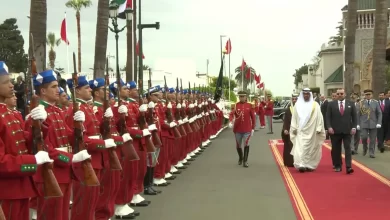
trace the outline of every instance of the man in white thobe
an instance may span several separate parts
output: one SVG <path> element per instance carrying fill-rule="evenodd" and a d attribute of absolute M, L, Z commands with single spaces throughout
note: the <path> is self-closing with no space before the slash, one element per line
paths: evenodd
<path fill-rule="evenodd" d="M 300 172 L 311 171 L 316 169 L 322 157 L 322 145 L 326 137 L 325 132 L 323 118 L 319 104 L 314 101 L 313 96 L 310 89 L 306 89 L 302 90 L 294 107 L 291 123 L 290 132 L 290 138 L 293 145 L 291 153 L 294 158 L 294 167 L 298 169 Z"/>

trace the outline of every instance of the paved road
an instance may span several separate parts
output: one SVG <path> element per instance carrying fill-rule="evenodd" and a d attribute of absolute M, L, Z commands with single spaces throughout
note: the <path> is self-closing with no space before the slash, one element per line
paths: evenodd
<path fill-rule="evenodd" d="M 221 133 L 196 161 L 191 164 L 188 169 L 177 177 L 170 186 L 162 188 L 162 195 L 146 197 L 153 202 L 149 207 L 137 208 L 142 214 L 136 219 L 143 220 L 150 220 L 154 219 L 163 220 L 194 220 L 205 219 L 226 220 L 249 219 L 292 220 L 296 218 L 285 187 L 268 145 L 268 139 L 280 139 L 280 123 L 275 123 L 275 135 L 267 135 L 265 129 L 256 132 L 252 139 L 249 158 L 250 168 L 245 168 L 237 165 L 238 157 L 235 148 L 233 134 L 231 129 L 227 129 Z"/>

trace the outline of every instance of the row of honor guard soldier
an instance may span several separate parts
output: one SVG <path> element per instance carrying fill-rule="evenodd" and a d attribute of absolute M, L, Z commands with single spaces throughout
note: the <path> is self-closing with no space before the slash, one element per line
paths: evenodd
<path fill-rule="evenodd" d="M 144 96 L 150 103 L 141 105 L 136 101 L 139 97 L 136 82 L 108 84 L 103 77 L 89 81 L 83 75 L 74 80 L 68 80 L 67 84 L 75 99 L 77 109 L 69 106 L 70 98 L 58 84 L 56 73 L 50 69 L 34 76 L 33 81 L 36 93 L 39 97 L 39 105 L 31 110 L 24 123 L 21 114 L 13 110 L 14 96 L 13 87 L 8 74 L 8 68 L 4 62 L 0 62 L 0 95 L 2 99 L 0 109 L 2 116 L 0 126 L 0 155 L 2 159 L 0 165 L 0 172 L 4 178 L 0 183 L 9 190 L 0 192 L 1 206 L 7 219 L 29 219 L 29 206 L 37 210 L 36 219 L 69 219 L 70 195 L 73 191 L 73 202 L 70 219 L 108 219 L 115 214 L 117 218 L 132 219 L 140 214 L 130 207 L 131 205 L 146 206 L 151 203 L 139 194 L 156 195 L 162 191 L 153 189 L 153 185 L 163 186 L 170 185 L 167 181 L 175 178 L 173 174 L 179 174 L 181 170 L 210 143 L 210 138 L 220 134 L 223 117 L 222 113 L 208 95 L 192 90 L 177 91 L 156 86 L 150 88 Z M 44 179 L 41 174 L 42 164 L 51 164 L 62 195 L 55 198 L 46 199 Z M 45 145 L 45 149 L 32 154 L 31 144 L 33 139 L 31 129 L 35 121 L 40 121 Z M 75 130 L 76 123 L 82 123 L 82 139 L 86 149 L 74 150 Z M 156 144 L 156 151 L 151 153 L 146 150 L 146 142 L 151 139 L 152 132 L 157 132 L 162 144 Z M 149 110 L 154 110 L 152 120 L 146 128 L 140 129 L 139 116 Z M 88 162 L 97 180 L 92 184 L 87 184 L 84 174 Z M 119 157 L 120 166 L 114 168 L 111 162 L 112 151 Z M 138 157 L 129 161 L 126 152 L 133 146 Z M 179 139 L 174 134 L 179 126 L 185 127 L 185 133 Z M 167 112 L 180 113 L 179 118 L 169 121 Z M 125 130 L 118 129 L 122 116 L 125 116 Z M 108 122 L 110 135 L 106 135 L 104 122 Z M 104 107 L 108 95 L 109 107 Z M 217 116 L 217 120 L 212 120 L 210 115 Z M 113 97 L 117 96 L 117 103 Z"/>

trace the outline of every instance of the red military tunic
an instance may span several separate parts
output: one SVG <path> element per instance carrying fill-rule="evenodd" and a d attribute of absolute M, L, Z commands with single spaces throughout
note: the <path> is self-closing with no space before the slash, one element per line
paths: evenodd
<path fill-rule="evenodd" d="M 274 109 L 274 104 L 273 100 L 267 100 L 265 104 L 265 115 L 268 116 L 273 116 L 274 114 L 273 107 Z"/>
<path fill-rule="evenodd" d="M 104 220 L 108 219 L 114 215 L 114 209 L 116 197 L 119 191 L 121 182 L 121 172 L 129 173 L 129 170 L 124 170 L 122 161 L 122 171 L 118 170 L 111 170 L 109 164 L 110 164 L 109 159 L 108 152 L 107 150 L 102 152 L 104 156 L 103 158 L 108 160 L 104 162 L 104 172 L 102 172 L 100 183 L 100 188 L 103 188 L 99 196 L 99 200 L 96 208 L 96 212 L 95 216 L 96 220 Z M 115 125 L 115 119 L 111 117 L 110 124 L 110 128 L 111 136 L 114 140 L 117 145 L 116 152 L 120 159 L 121 153 L 121 145 L 123 145 L 123 139 L 118 133 L 117 129 Z M 103 126 L 104 109 L 102 103 L 94 101 L 94 105 L 93 110 L 98 121 Z"/>
<path fill-rule="evenodd" d="M 31 177 L 37 172 L 37 166 L 35 156 L 30 154 L 27 147 L 32 143 L 31 134 L 30 132 L 25 132 L 23 125 L 19 118 L 15 115 L 13 110 L 8 109 L 5 104 L 1 103 L 0 108 L 0 177 L 1 175 L 0 184 L 0 199 L 3 203 L 1 205 L 7 220 L 29 220 L 29 198 L 37 197 L 38 193 Z"/>
<path fill-rule="evenodd" d="M 91 163 L 98 178 L 100 179 L 101 170 L 104 168 L 104 161 L 108 161 L 103 157 L 103 150 L 105 150 L 105 143 L 103 139 L 94 139 L 88 137 L 94 136 L 98 136 L 101 138 L 99 122 L 94 114 L 92 106 L 85 101 L 80 99 L 76 99 L 77 103 L 79 103 L 79 108 L 85 115 L 85 120 L 83 124 L 84 128 L 84 142 L 88 152 L 91 156 Z M 100 190 L 100 186 L 86 186 L 79 182 L 75 181 L 73 185 L 73 203 L 71 213 L 71 220 L 94 220 L 96 208 L 98 201 Z M 73 130 L 73 105 L 67 109 L 66 124 Z M 82 170 L 81 163 L 78 163 L 76 174 L 81 174 Z"/>
<path fill-rule="evenodd" d="M 235 133 L 244 133 L 251 132 L 255 127 L 256 122 L 255 120 L 254 107 L 252 104 L 245 102 L 243 103 L 239 102 L 232 106 L 232 110 L 230 113 L 229 120 L 232 121 L 234 120 L 233 131 Z"/>
<path fill-rule="evenodd" d="M 265 110 L 264 108 L 266 104 L 264 101 L 261 101 L 259 107 L 259 112 L 260 124 L 263 128 L 265 125 Z"/>
<path fill-rule="evenodd" d="M 39 105 L 43 105 L 47 113 L 47 119 L 42 124 L 43 129 L 47 134 L 45 140 L 51 144 L 54 149 L 49 150 L 50 157 L 55 160 L 54 163 L 54 167 L 53 171 L 64 197 L 47 199 L 41 196 L 36 198 L 38 200 L 32 200 L 32 205 L 34 209 L 36 204 L 38 219 L 48 219 L 69 220 L 69 208 L 71 192 L 71 185 L 73 174 L 72 162 L 73 156 L 71 147 L 69 140 L 73 140 L 73 131 L 66 125 L 63 111 L 59 108 L 46 102 L 41 100 Z M 34 179 L 37 184 L 37 189 L 42 190 L 43 188 L 43 180 L 41 175 L 35 175 Z M 26 122 L 26 129 L 31 129 L 32 121 L 30 117 Z M 39 193 L 43 195 L 43 192 Z"/>
<path fill-rule="evenodd" d="M 173 135 L 170 126 L 166 123 L 165 114 L 165 110 L 162 102 L 157 102 L 155 106 L 155 112 L 158 119 L 158 128 L 162 144 L 161 148 L 160 146 L 159 163 L 155 166 L 154 178 L 159 179 L 160 179 L 164 178 L 166 173 L 168 173 L 170 169 L 170 165 L 168 164 L 169 158 L 168 159 L 169 154 L 170 144 L 173 143 L 169 141 L 173 140 Z M 156 125 L 157 127 L 157 123 L 155 120 Z"/>

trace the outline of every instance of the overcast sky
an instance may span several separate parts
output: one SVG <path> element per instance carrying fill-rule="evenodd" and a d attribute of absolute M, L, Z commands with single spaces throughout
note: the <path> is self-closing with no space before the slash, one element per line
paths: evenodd
<path fill-rule="evenodd" d="M 234 68 L 240 65 L 242 57 L 260 74 L 267 88 L 277 95 L 290 95 L 294 86 L 292 73 L 304 63 L 310 63 L 311 59 L 320 48 L 323 43 L 327 42 L 329 37 L 337 33 L 336 27 L 342 16 L 341 8 L 347 4 L 347 0 L 280 0 L 276 1 L 262 0 L 243 0 L 239 1 L 211 0 L 143 0 L 142 11 L 142 20 L 146 23 L 161 22 L 160 30 L 144 30 L 144 51 L 145 57 L 144 64 L 154 67 L 164 59 L 182 59 L 191 60 L 195 63 L 197 71 L 206 72 L 206 60 L 210 59 L 209 70 L 210 75 L 217 75 L 219 70 L 220 40 L 220 35 L 226 35 L 230 37 L 232 42 L 231 71 L 234 72 Z M 92 0 L 93 6 L 87 9 L 82 9 L 81 14 L 82 55 L 82 71 L 86 72 L 93 67 L 97 9 L 97 0 Z M 77 51 L 77 38 L 75 12 L 65 7 L 66 0 L 48 0 L 48 19 L 47 26 L 48 32 L 54 32 L 59 38 L 61 21 L 67 11 L 68 36 L 70 43 L 69 52 Z M 6 10 L 2 10 L 0 14 L 0 21 L 13 17 L 18 19 L 18 24 L 26 40 L 28 29 L 29 1 L 23 0 L 13 0 L 7 2 Z M 57 59 L 56 66 L 66 68 L 66 47 L 63 43 L 57 49 Z M 126 56 L 126 35 L 124 31 L 120 36 L 120 66 L 124 67 Z M 115 55 L 115 42 L 114 35 L 109 32 L 108 51 L 111 55 Z"/>

